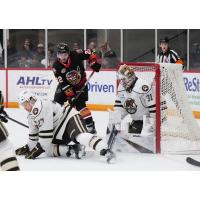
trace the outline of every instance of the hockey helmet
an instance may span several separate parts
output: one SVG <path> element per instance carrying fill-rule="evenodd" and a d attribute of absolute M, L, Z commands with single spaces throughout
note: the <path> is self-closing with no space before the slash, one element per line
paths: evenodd
<path fill-rule="evenodd" d="M 69 54 L 70 50 L 68 45 L 65 43 L 59 43 L 57 46 L 57 52 L 58 54 L 67 53 Z"/>
<path fill-rule="evenodd" d="M 122 84 L 124 88 L 128 91 L 130 91 L 132 86 L 132 84 L 134 81 L 136 77 L 133 67 L 129 66 L 125 64 L 124 64 L 120 66 L 117 74 L 117 78 L 120 84 Z"/>
<path fill-rule="evenodd" d="M 33 94 L 35 93 L 33 93 L 29 90 L 24 90 L 21 92 L 20 93 L 18 97 L 18 101 L 20 105 L 21 103 L 21 105 L 26 102 L 31 101 L 29 100 L 33 99 L 37 100 L 36 96 Z"/>

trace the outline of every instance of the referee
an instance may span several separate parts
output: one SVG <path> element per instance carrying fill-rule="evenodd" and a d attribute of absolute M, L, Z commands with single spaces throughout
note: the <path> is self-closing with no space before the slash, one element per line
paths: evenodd
<path fill-rule="evenodd" d="M 161 51 L 158 55 L 157 58 L 157 62 L 160 63 L 173 63 L 182 64 L 183 66 L 183 61 L 175 51 L 170 49 L 169 43 L 169 39 L 166 37 L 162 39 L 160 39 L 160 45 Z"/>

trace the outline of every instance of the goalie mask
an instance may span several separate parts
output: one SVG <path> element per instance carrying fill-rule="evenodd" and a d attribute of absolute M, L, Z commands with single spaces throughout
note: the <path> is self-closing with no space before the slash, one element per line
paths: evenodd
<path fill-rule="evenodd" d="M 136 76 L 133 68 L 132 67 L 125 64 L 123 65 L 121 65 L 118 71 L 117 76 L 118 76 L 117 79 L 118 79 L 120 84 L 125 88 L 127 92 L 131 92 L 133 88 L 135 80 L 136 80 Z"/>

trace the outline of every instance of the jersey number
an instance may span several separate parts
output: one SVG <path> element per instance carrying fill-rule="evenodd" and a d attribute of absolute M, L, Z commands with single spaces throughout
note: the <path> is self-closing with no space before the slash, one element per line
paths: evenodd
<path fill-rule="evenodd" d="M 60 76 L 58 76 L 57 79 L 59 83 L 62 83 L 63 81 L 62 77 Z"/>
<path fill-rule="evenodd" d="M 152 94 L 148 94 L 150 95 L 147 95 L 147 101 L 149 102 L 153 100 Z"/>
<path fill-rule="evenodd" d="M 89 49 L 88 49 L 84 51 L 85 54 L 89 54 L 90 55 L 91 54 L 91 50 Z"/>

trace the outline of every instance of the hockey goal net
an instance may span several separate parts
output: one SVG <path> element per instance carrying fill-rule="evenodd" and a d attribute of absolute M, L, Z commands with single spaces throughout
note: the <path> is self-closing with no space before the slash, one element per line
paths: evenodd
<path fill-rule="evenodd" d="M 200 153 L 200 128 L 191 110 L 184 85 L 183 78 L 182 65 L 178 64 L 170 64 L 164 63 L 160 64 L 154 63 L 125 63 L 128 65 L 133 67 L 135 72 L 137 76 L 145 80 L 151 84 L 154 96 L 156 103 L 156 114 L 155 127 L 156 153 L 190 154 Z"/>

